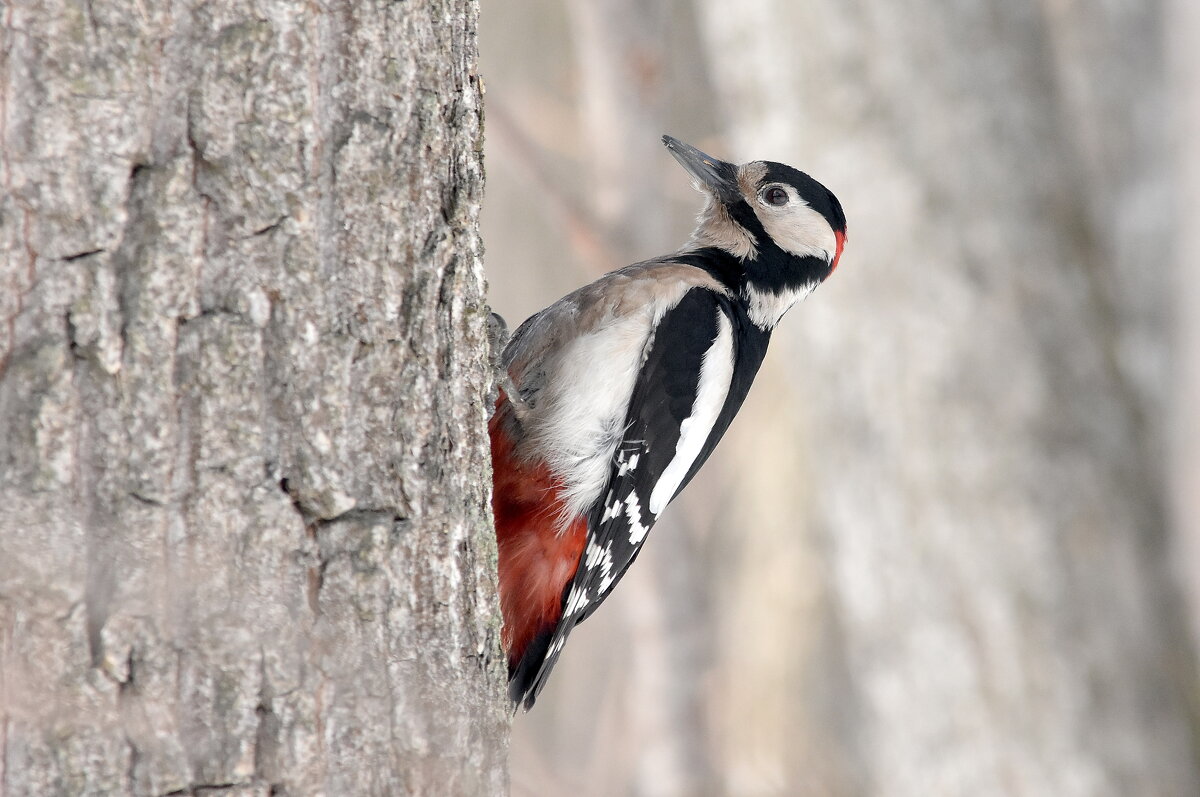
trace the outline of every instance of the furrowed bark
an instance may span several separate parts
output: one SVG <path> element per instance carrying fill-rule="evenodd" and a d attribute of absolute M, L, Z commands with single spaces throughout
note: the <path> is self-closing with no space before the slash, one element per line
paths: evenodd
<path fill-rule="evenodd" d="M 477 218 L 482 182 L 474 2 L 65 2 L 11 3 L 0 12 L 0 691 L 0 791 L 6 794 L 504 794 L 508 715 L 498 637 L 486 438 L 487 342 Z"/>

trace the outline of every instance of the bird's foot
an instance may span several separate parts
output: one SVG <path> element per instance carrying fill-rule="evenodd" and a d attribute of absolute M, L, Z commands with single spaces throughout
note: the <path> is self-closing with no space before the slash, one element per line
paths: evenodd
<path fill-rule="evenodd" d="M 490 312 L 488 319 L 489 360 L 492 372 L 492 381 L 488 396 L 489 415 L 494 412 L 501 389 L 511 405 L 518 420 L 522 420 L 529 409 L 503 363 L 503 351 L 510 337 L 508 326 L 504 318 L 497 313 Z"/>

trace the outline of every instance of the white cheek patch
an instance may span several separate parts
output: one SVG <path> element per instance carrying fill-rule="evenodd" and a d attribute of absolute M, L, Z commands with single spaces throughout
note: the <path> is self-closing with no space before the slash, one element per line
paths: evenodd
<path fill-rule="evenodd" d="M 655 516 L 659 515 L 675 494 L 707 440 L 725 403 L 732 380 L 734 364 L 733 357 L 733 337 L 731 324 L 725 313 L 717 310 L 718 333 L 704 357 L 696 396 L 690 416 L 682 422 L 675 455 L 658 480 L 650 496 L 649 509 Z"/>
<path fill-rule="evenodd" d="M 825 217 L 811 208 L 788 186 L 788 192 L 791 199 L 788 205 L 779 208 L 763 206 L 755 202 L 755 212 L 770 238 L 783 250 L 794 255 L 816 257 L 831 263 L 837 250 L 836 236 Z"/>

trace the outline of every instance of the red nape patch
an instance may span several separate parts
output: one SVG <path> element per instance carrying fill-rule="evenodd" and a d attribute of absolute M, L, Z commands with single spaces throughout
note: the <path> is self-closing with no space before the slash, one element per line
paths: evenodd
<path fill-rule="evenodd" d="M 518 461 L 514 455 L 512 442 L 505 431 L 505 420 L 511 416 L 502 406 L 508 401 L 502 393 L 495 413 L 489 424 L 492 455 L 494 488 L 492 501 L 499 555 L 499 589 L 503 619 L 502 644 L 507 652 L 511 671 L 521 659 L 528 645 L 540 632 L 554 627 L 560 619 L 562 592 L 577 570 L 586 542 L 586 517 L 576 517 L 562 534 L 556 522 L 564 505 L 560 484 L 544 463 L 531 464 Z"/>
<path fill-rule="evenodd" d="M 835 230 L 836 246 L 836 252 L 830 268 L 830 276 L 835 271 L 837 267 L 844 248 L 846 238 L 846 234 L 844 230 L 840 231 Z"/>

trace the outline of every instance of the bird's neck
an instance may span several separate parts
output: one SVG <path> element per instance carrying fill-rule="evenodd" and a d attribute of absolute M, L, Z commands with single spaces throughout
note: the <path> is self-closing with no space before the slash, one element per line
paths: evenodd
<path fill-rule="evenodd" d="M 769 330 L 776 326 L 786 311 L 813 291 L 829 273 L 829 264 L 818 258 L 810 256 L 799 256 L 786 252 L 771 243 L 760 248 L 759 258 L 744 263 L 745 275 L 742 287 L 742 296 L 746 301 L 750 318 L 758 327 Z"/>
<path fill-rule="evenodd" d="M 768 244 L 759 248 L 754 258 L 742 258 L 720 247 L 705 246 L 686 249 L 671 258 L 673 262 L 682 262 L 704 269 L 728 289 L 731 294 L 744 300 L 750 320 L 761 329 L 771 331 L 790 307 L 808 295 L 827 275 L 829 268 L 827 263 L 815 257 L 799 257 L 781 250 L 768 240 Z"/>
<path fill-rule="evenodd" d="M 707 272 L 733 294 L 739 292 L 744 282 L 744 269 L 741 260 L 723 249 L 710 246 L 698 246 L 693 242 L 665 259 L 671 262 L 690 265 L 702 269 Z"/>

